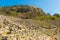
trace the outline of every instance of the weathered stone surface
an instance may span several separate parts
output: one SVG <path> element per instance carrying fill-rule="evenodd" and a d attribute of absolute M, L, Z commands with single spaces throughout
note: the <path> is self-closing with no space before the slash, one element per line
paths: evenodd
<path fill-rule="evenodd" d="M 0 40 L 60 40 L 59 38 L 60 38 L 58 34 L 60 33 L 60 32 L 57 31 L 60 31 L 60 30 L 57 30 L 60 28 L 55 27 L 54 29 L 52 28 L 53 29 L 48 29 L 44 28 L 41 24 L 41 26 L 34 23 L 33 24 L 33 20 L 31 19 L 23 19 L 15 18 L 7 16 L 0 15 Z M 48 32 L 53 32 L 49 34 Z M 54 31 L 51 31 L 52 30 Z M 51 37 L 51 35 L 52 35 L 52 36 Z"/>

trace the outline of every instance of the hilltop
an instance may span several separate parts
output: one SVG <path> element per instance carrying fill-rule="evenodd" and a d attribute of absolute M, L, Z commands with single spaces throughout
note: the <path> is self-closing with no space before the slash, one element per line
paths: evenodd
<path fill-rule="evenodd" d="M 45 13 L 42 9 L 31 6 L 25 5 L 20 5 L 16 6 L 11 6 L 1 7 L 0 10 L 0 14 L 12 16 L 20 18 L 28 19 L 32 19 L 45 20 L 56 20 L 60 19 L 60 14 L 57 14 L 57 13 L 53 15 L 48 14 L 50 13 Z"/>

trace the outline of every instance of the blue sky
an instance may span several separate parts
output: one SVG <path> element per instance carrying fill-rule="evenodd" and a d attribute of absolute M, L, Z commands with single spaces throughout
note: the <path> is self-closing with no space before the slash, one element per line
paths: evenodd
<path fill-rule="evenodd" d="M 60 0 L 0 0 L 0 6 L 9 6 L 22 4 L 27 5 L 29 5 L 41 8 L 42 9 L 47 13 L 51 13 L 52 14 L 56 13 L 60 13 Z"/>

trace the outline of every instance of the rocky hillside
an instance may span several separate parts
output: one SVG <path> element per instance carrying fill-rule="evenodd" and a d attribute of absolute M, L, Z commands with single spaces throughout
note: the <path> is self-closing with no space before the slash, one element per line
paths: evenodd
<path fill-rule="evenodd" d="M 60 40 L 60 14 L 57 14 L 51 15 L 48 13 L 47 15 L 42 9 L 31 6 L 25 5 L 20 5 L 18 6 L 10 6 L 4 7 L 0 7 L 0 40 Z"/>
<path fill-rule="evenodd" d="M 53 21 L 49 21 L 43 20 L 45 21 L 38 20 L 26 19 L 16 18 L 8 16 L 0 15 L 0 40 L 60 40 L 60 21 L 58 20 L 59 21 L 54 21 L 52 20 Z M 58 24 L 57 25 L 57 23 L 58 23 Z"/>

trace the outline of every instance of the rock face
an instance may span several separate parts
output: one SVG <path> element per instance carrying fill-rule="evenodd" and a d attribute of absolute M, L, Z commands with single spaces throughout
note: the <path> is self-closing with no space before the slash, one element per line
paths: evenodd
<path fill-rule="evenodd" d="M 39 25 L 33 23 L 34 20 L 30 19 L 23 19 L 10 17 L 8 16 L 0 15 L 0 40 L 60 40 L 60 36 L 59 38 L 60 32 L 58 31 L 60 31 L 58 27 L 53 29 L 47 29 L 41 26 L 37 26 Z"/>

